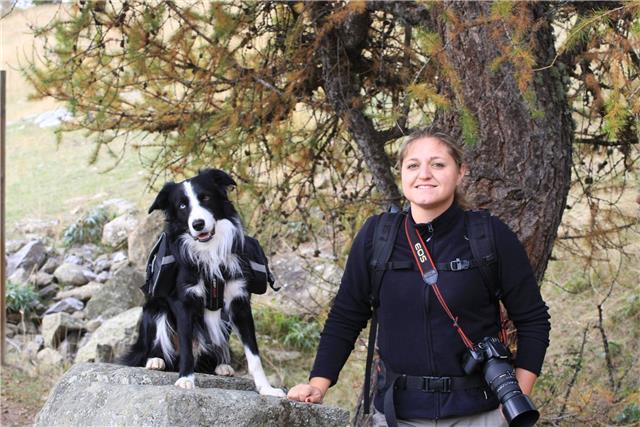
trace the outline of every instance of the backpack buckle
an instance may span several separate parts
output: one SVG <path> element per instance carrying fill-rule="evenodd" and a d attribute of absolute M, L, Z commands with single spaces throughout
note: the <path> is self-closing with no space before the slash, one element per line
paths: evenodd
<path fill-rule="evenodd" d="M 470 264 L 468 260 L 462 260 L 459 258 L 456 259 L 450 262 L 450 267 L 451 271 L 458 271 L 468 269 Z"/>

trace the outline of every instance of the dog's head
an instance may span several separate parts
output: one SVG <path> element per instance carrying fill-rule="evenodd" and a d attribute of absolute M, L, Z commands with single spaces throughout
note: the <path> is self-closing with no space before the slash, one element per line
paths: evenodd
<path fill-rule="evenodd" d="M 196 176 L 179 183 L 169 182 L 164 185 L 149 209 L 149 213 L 157 209 L 164 210 L 171 234 L 178 235 L 188 233 L 195 240 L 199 242 L 208 242 L 213 238 L 216 232 L 216 223 L 225 219 L 234 224 L 238 223 L 238 215 L 228 197 L 228 188 L 237 184 L 227 173 L 217 169 L 204 169 Z"/>

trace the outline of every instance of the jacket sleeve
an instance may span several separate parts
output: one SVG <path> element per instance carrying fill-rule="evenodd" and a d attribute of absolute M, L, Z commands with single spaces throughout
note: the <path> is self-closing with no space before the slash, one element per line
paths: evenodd
<path fill-rule="evenodd" d="M 532 372 L 539 376 L 549 341 L 550 326 L 548 308 L 542 298 L 527 255 L 522 245 L 513 231 L 501 221 L 494 217 L 493 225 L 499 261 L 499 272 L 503 294 L 502 299 L 510 318 L 517 329 L 517 354 L 515 362 L 515 366 Z"/>
<path fill-rule="evenodd" d="M 331 380 L 331 386 L 336 383 L 340 372 L 354 347 L 355 341 L 371 316 L 371 309 L 369 301 L 369 289 L 370 289 L 368 264 L 372 253 L 372 241 L 373 231 L 375 227 L 376 217 L 371 217 L 365 224 L 354 239 L 347 261 L 339 289 L 329 313 L 322 333 L 313 368 L 309 377 L 323 377 Z"/>

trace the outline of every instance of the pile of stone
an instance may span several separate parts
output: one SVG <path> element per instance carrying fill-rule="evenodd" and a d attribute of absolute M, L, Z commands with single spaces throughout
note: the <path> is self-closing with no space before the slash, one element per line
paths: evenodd
<path fill-rule="evenodd" d="M 131 202 L 115 199 L 104 202 L 101 207 L 110 210 L 115 218 L 103 227 L 101 245 L 87 244 L 64 249 L 50 231 L 28 227 L 24 239 L 8 241 L 6 246 L 8 282 L 23 285 L 33 285 L 39 296 L 40 303 L 24 313 L 7 313 L 7 334 L 9 338 L 19 334 L 27 355 L 42 364 L 60 365 L 65 362 L 112 361 L 135 339 L 144 297 L 140 289 L 144 282 L 144 267 L 148 251 L 162 228 L 162 215 L 140 215 Z"/>

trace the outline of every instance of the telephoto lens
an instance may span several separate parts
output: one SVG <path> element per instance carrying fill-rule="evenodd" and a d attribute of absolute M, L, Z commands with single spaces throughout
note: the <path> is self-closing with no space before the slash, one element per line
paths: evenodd
<path fill-rule="evenodd" d="M 498 398 L 502 405 L 502 411 L 510 427 L 527 427 L 534 426 L 539 417 L 539 413 L 528 396 L 523 393 L 519 386 L 513 369 L 510 363 L 500 359 L 492 358 L 487 360 L 483 368 L 484 379 Z"/>
<path fill-rule="evenodd" d="M 534 426 L 539 417 L 539 413 L 528 396 L 523 393 L 518 384 L 513 367 L 510 361 L 510 352 L 496 337 L 485 337 L 463 356 L 462 367 L 466 374 L 470 375 L 482 369 L 483 376 L 492 391 L 498 398 L 502 406 L 502 412 L 510 427 L 527 427 Z"/>

